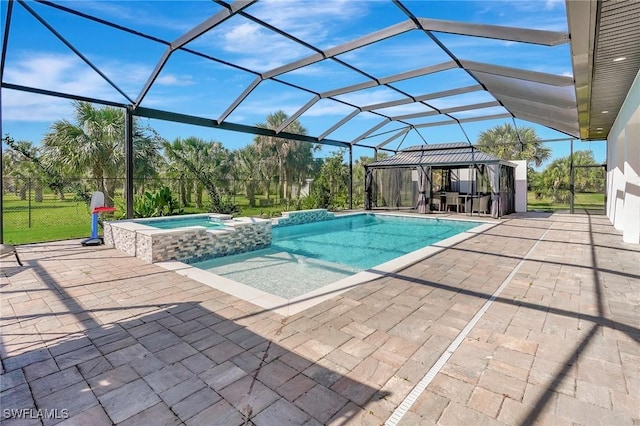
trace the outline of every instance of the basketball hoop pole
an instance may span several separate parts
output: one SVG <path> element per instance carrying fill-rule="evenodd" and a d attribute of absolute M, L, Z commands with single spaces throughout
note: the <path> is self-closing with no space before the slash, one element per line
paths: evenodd
<path fill-rule="evenodd" d="M 112 207 L 95 207 L 92 212 L 92 216 L 91 237 L 82 241 L 81 244 L 84 246 L 95 246 L 104 244 L 103 238 L 99 237 L 98 227 L 99 223 L 99 214 L 102 212 L 112 212 L 116 209 Z"/>

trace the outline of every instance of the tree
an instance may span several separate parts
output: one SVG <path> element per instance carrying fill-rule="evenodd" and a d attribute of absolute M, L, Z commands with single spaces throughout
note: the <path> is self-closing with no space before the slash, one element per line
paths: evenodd
<path fill-rule="evenodd" d="M 148 127 L 143 131 L 134 127 L 134 179 L 140 183 L 137 189 L 140 194 L 144 193 L 149 180 L 153 183 L 158 183 L 160 175 L 160 171 L 166 168 L 166 164 L 165 160 L 160 154 L 160 148 L 165 141 L 154 129 Z"/>
<path fill-rule="evenodd" d="M 234 177 L 241 181 L 244 186 L 246 195 L 249 201 L 250 207 L 256 207 L 256 194 L 258 187 L 258 183 L 261 178 L 259 159 L 254 145 L 248 145 L 234 153 Z"/>
<path fill-rule="evenodd" d="M 54 168 L 45 166 L 41 159 L 40 149 L 33 146 L 32 142 L 28 141 L 16 141 L 7 134 L 2 141 L 8 145 L 9 149 L 3 156 L 3 162 L 7 167 L 7 171 L 3 173 L 8 176 L 12 176 L 16 180 L 15 184 L 20 183 L 20 196 L 21 200 L 26 199 L 26 191 L 28 186 L 35 184 L 35 201 L 39 202 L 43 201 L 43 186 L 46 181 L 51 189 L 57 192 L 61 200 L 64 200 L 64 187 L 65 183 L 58 172 L 56 172 Z"/>
<path fill-rule="evenodd" d="M 318 177 L 313 183 L 312 190 L 310 196 L 310 207 L 315 208 L 334 208 L 340 205 L 339 199 L 345 200 L 347 196 L 349 176 L 348 166 L 343 161 L 343 156 L 344 152 L 341 150 L 334 153 L 329 157 L 324 160 Z"/>
<path fill-rule="evenodd" d="M 526 160 L 534 162 L 536 167 L 540 167 L 544 162 L 551 158 L 551 149 L 543 146 L 534 129 L 529 127 L 522 127 L 517 129 L 509 123 L 502 125 L 498 125 L 486 131 L 480 133 L 476 146 L 480 150 L 505 160 Z"/>
<path fill-rule="evenodd" d="M 28 157 L 24 155 L 23 151 L 35 155 L 35 149 L 30 141 L 15 141 L 9 136 L 5 136 L 4 140 L 9 149 L 4 152 L 2 156 L 3 166 L 3 175 L 12 179 L 11 191 L 20 196 L 20 200 L 26 200 L 29 182 L 36 172 L 35 164 Z"/>
<path fill-rule="evenodd" d="M 256 150 L 264 166 L 276 166 L 275 173 L 269 173 L 272 175 L 277 173 L 278 179 L 278 192 L 281 199 L 291 198 L 291 187 L 294 182 L 300 184 L 314 164 L 313 151 L 319 148 L 310 143 L 280 138 L 273 136 L 258 135 L 254 139 Z M 257 124 L 257 127 L 275 130 L 287 120 L 288 116 L 281 110 L 268 115 L 265 122 Z M 295 119 L 286 128 L 287 132 L 305 135 L 307 130 Z"/>
<path fill-rule="evenodd" d="M 557 202 L 568 202 L 570 195 L 571 155 L 554 160 L 544 171 L 539 174 L 538 192 L 551 197 Z M 586 168 L 584 173 L 574 174 L 574 190 L 577 192 L 595 192 L 603 190 L 599 171 L 595 168 Z M 574 166 L 588 166 L 597 165 L 592 153 L 594 152 L 587 150 L 573 152 L 573 162 Z"/>
<path fill-rule="evenodd" d="M 42 141 L 43 158 L 50 167 L 55 167 L 64 175 L 77 177 L 87 175 L 96 182 L 97 189 L 105 194 L 105 204 L 112 207 L 118 178 L 124 175 L 124 114 L 122 110 L 114 107 L 98 107 L 86 102 L 75 101 L 74 122 L 65 119 L 54 122 Z M 143 129 L 134 121 L 133 143 L 136 164 L 146 161 L 143 156 L 157 155 L 158 139 L 149 133 L 149 129 Z M 138 177 L 143 177 L 138 173 Z"/>
<path fill-rule="evenodd" d="M 190 137 L 186 139 L 177 138 L 173 143 L 165 142 L 163 146 L 166 154 L 176 168 L 183 170 L 185 175 L 196 180 L 196 207 L 202 207 L 202 189 L 206 190 L 211 200 L 211 210 L 220 211 L 223 205 L 218 187 L 228 185 L 228 175 L 231 171 L 232 157 L 228 150 L 224 148 L 220 142 L 207 142 L 197 137 Z"/>

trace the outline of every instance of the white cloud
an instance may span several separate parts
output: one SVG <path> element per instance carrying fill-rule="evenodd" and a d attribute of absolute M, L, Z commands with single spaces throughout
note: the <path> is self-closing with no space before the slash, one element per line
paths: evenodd
<path fill-rule="evenodd" d="M 354 109 L 354 108 L 338 102 L 328 100 L 327 103 L 317 104 L 313 107 L 303 114 L 302 118 L 307 117 L 339 116 L 345 116 L 351 113 Z"/>
<path fill-rule="evenodd" d="M 33 122 L 51 122 L 66 117 L 71 117 L 73 113 L 73 108 L 69 100 L 17 91 L 3 89 L 3 100 L 2 110 L 3 120 L 10 121 Z"/>
<path fill-rule="evenodd" d="M 121 96 L 101 77 L 74 55 L 63 55 L 30 53 L 23 58 L 8 63 L 5 72 L 5 82 L 60 92 L 104 99 L 121 100 Z M 50 121 L 70 116 L 72 108 L 69 100 L 35 95 L 24 92 L 8 91 L 3 96 L 3 118 L 7 120 L 28 121 Z"/>
<path fill-rule="evenodd" d="M 368 14 L 368 6 L 366 2 L 356 2 L 351 0 L 299 1 L 277 0 L 264 0 L 249 8 L 248 12 L 272 25 L 283 29 L 298 38 L 319 47 L 341 43 L 339 33 L 335 29 L 341 24 L 352 20 L 356 17 L 362 18 Z"/>
<path fill-rule="evenodd" d="M 235 17 L 195 40 L 193 45 L 208 51 L 213 48 L 217 52 L 223 51 L 232 55 L 232 60 L 239 65 L 260 72 L 264 72 L 313 54 L 316 52 L 246 19 Z M 247 12 L 268 23 L 289 33 L 302 40 L 320 48 L 324 48 L 338 44 L 341 32 L 337 27 L 355 16 L 364 16 L 365 3 L 344 0 L 322 1 L 295 1 L 267 0 L 247 8 Z"/>
<path fill-rule="evenodd" d="M 222 27 L 205 34 L 193 42 L 205 51 L 212 49 L 225 51 L 232 56 L 232 62 L 249 69 L 261 72 L 276 68 L 284 64 L 308 55 L 313 52 L 289 40 L 254 23 L 246 21 L 240 24 L 230 27 Z"/>
<path fill-rule="evenodd" d="M 72 54 L 55 54 L 29 51 L 25 51 L 6 63 L 4 82 L 79 96 L 117 102 L 128 103 L 128 101 L 97 73 L 76 56 Z M 3 95 L 3 119 L 8 120 L 35 122 L 50 121 L 71 117 L 73 110 L 70 100 L 15 91 L 7 90 Z M 135 96 L 151 73 L 151 68 L 141 64 L 121 63 L 113 61 L 100 66 L 101 70 L 117 85 L 130 96 Z M 159 84 L 170 84 L 174 76 L 177 80 L 184 79 L 183 75 L 176 76 L 168 75 Z M 173 97 L 168 96 L 161 98 L 156 98 L 154 103 L 158 105 L 167 104 Z"/>
<path fill-rule="evenodd" d="M 337 98 L 354 105 L 361 106 L 371 105 L 394 100 L 399 99 L 401 95 L 385 87 L 379 87 L 377 88 L 368 89 L 337 96 Z"/>
<path fill-rule="evenodd" d="M 178 75 L 174 74 L 166 74 L 159 76 L 156 80 L 156 84 L 167 86 L 187 86 L 195 84 L 191 75 L 185 74 Z"/>
<path fill-rule="evenodd" d="M 99 1 L 83 1 L 77 9 L 83 10 L 100 17 L 108 17 L 121 22 L 123 21 L 137 26 L 142 26 L 159 28 L 164 30 L 168 29 L 178 33 L 186 32 L 202 20 L 202 11 L 196 15 L 187 13 L 189 9 L 185 7 L 180 7 L 181 15 L 176 15 L 174 9 L 170 9 L 169 12 L 161 11 L 159 7 L 155 9 L 149 5 L 143 5 L 143 3 L 134 1 L 117 2 Z M 168 4 L 170 2 L 155 2 L 158 3 Z M 73 3 L 70 7 L 74 7 Z"/>
<path fill-rule="evenodd" d="M 546 0 L 545 5 L 545 9 L 548 10 L 552 10 L 559 6 L 561 7 L 562 3 L 562 0 Z"/>

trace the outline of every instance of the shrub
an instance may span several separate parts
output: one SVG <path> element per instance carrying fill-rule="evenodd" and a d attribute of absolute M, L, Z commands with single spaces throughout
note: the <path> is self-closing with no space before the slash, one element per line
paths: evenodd
<path fill-rule="evenodd" d="M 180 214 L 184 212 L 178 205 L 174 199 L 169 188 L 165 186 L 154 192 L 147 191 L 141 195 L 136 195 L 134 198 L 134 217 L 138 218 L 166 216 Z"/>

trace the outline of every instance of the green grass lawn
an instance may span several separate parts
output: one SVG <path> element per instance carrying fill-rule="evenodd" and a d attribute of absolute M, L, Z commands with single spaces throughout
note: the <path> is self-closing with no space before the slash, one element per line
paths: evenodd
<path fill-rule="evenodd" d="M 4 243 L 21 244 L 77 238 L 89 237 L 91 233 L 91 217 L 87 205 L 82 201 L 74 200 L 72 194 L 68 194 L 67 200 L 59 200 L 52 194 L 45 194 L 43 202 L 36 203 L 32 199 L 30 207 L 28 200 L 22 200 L 17 196 L 10 194 L 5 194 L 3 200 Z M 286 208 L 280 205 L 257 207 L 249 207 L 248 199 L 243 196 L 235 196 L 235 202 L 241 206 L 241 216 L 264 216 L 271 217 L 278 216 Z M 104 216 L 104 218 L 121 218 L 124 212 L 124 201 L 121 197 L 116 200 L 116 211 L 114 216 Z M 208 212 L 206 208 L 197 208 L 193 204 L 184 208 L 183 214 L 202 213 Z M 208 205 L 208 201 L 205 196 L 204 204 Z"/>
<path fill-rule="evenodd" d="M 604 210 L 604 194 L 592 193 L 576 193 L 574 201 L 574 209 L 577 213 L 582 210 Z M 543 197 L 538 199 L 533 192 L 529 192 L 527 197 L 528 209 L 530 211 L 551 211 L 569 210 L 570 206 L 569 203 L 559 203 L 555 202 L 550 198 Z"/>

